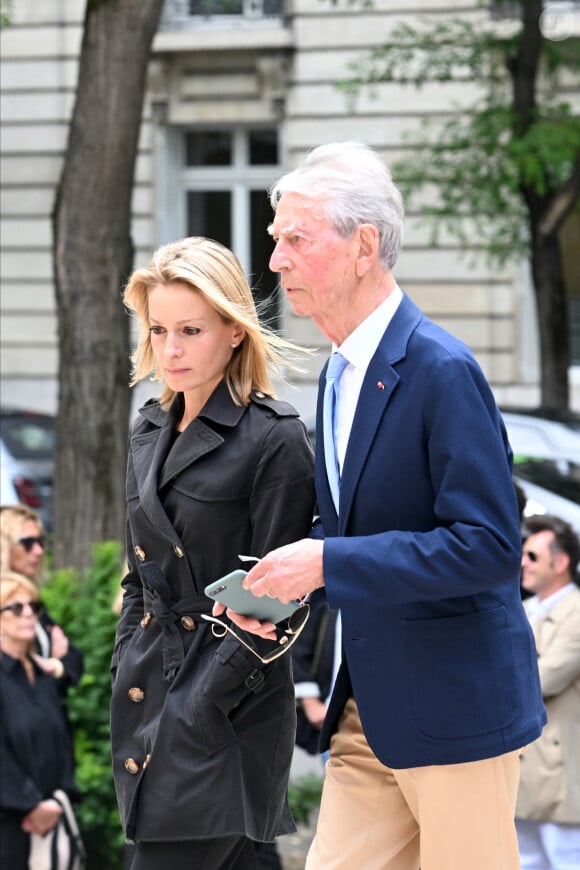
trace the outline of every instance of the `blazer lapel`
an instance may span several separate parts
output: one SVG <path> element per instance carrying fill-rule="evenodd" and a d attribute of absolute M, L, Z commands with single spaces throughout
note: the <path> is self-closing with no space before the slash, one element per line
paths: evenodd
<path fill-rule="evenodd" d="M 342 533 L 346 527 L 356 488 L 368 454 L 375 439 L 380 423 L 399 381 L 399 376 L 393 366 L 405 356 L 409 338 L 423 316 L 415 304 L 404 293 L 403 298 L 380 343 L 368 367 L 360 393 L 346 452 L 340 488 L 339 523 L 338 534 Z"/>

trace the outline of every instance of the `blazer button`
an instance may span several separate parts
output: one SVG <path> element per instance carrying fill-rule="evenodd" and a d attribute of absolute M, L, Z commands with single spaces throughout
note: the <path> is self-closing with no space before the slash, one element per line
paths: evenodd
<path fill-rule="evenodd" d="M 135 703 L 140 703 L 144 700 L 145 696 L 144 692 L 141 688 L 137 687 L 133 687 L 128 690 L 128 696 L 131 701 Z"/>
<path fill-rule="evenodd" d="M 135 546 L 134 548 L 134 552 L 137 557 L 140 561 L 144 561 L 146 558 L 146 554 L 144 550 L 139 546 Z"/>
<path fill-rule="evenodd" d="M 173 547 L 175 553 L 179 558 L 183 558 L 185 554 L 183 550 L 180 546 L 176 545 Z"/>
<path fill-rule="evenodd" d="M 197 625 L 195 620 L 190 615 L 186 615 L 181 617 L 181 624 L 186 631 L 192 631 L 196 629 Z"/>
<path fill-rule="evenodd" d="M 141 627 L 146 628 L 150 623 L 152 619 L 152 614 L 148 612 L 146 613 L 145 613 L 140 623 Z"/>
<path fill-rule="evenodd" d="M 127 758 L 124 763 L 126 769 L 130 774 L 134 775 L 138 773 L 140 769 L 140 766 L 136 760 L 132 758 Z"/>

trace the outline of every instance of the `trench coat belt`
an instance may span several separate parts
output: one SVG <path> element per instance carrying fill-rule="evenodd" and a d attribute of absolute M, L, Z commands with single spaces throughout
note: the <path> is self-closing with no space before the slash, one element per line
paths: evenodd
<path fill-rule="evenodd" d="M 184 661 L 184 650 L 182 638 L 177 625 L 180 618 L 186 614 L 199 617 L 203 613 L 211 613 L 212 603 L 206 596 L 189 596 L 175 602 L 171 600 L 169 585 L 157 563 L 145 562 L 138 566 L 144 586 L 144 608 L 150 611 L 162 627 L 163 681 L 172 682 Z"/>

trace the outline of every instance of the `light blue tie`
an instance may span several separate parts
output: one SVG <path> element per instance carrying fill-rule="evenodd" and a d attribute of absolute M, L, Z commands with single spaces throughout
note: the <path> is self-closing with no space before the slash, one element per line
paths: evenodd
<path fill-rule="evenodd" d="M 337 512 L 339 504 L 339 466 L 336 451 L 335 437 L 336 415 L 336 387 L 345 368 L 348 364 L 348 360 L 338 352 L 334 352 L 330 358 L 326 373 L 326 383 L 323 408 L 323 428 L 325 460 L 330 489 Z"/>

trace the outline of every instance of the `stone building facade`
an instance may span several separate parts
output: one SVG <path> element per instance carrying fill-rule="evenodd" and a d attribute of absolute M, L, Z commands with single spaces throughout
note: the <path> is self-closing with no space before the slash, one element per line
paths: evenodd
<path fill-rule="evenodd" d="M 490 14 L 473 0 L 375 0 L 371 5 L 341 0 L 168 0 L 154 43 L 140 140 L 133 199 L 133 232 L 136 266 L 147 260 L 156 245 L 192 233 L 217 237 L 236 251 L 272 318 L 295 340 L 321 350 L 293 390 L 282 389 L 306 416 L 313 408 L 317 374 L 329 347 L 311 323 L 295 317 L 276 293 L 275 279 L 267 269 L 270 241 L 264 228 L 271 218 L 266 191 L 273 178 L 294 165 L 310 147 L 328 141 L 354 138 L 375 146 L 390 164 L 404 153 L 408 136 L 428 117 L 443 117 L 471 103 L 475 91 L 467 85 L 429 85 L 420 90 L 385 83 L 374 96 L 364 92 L 353 110 L 335 84 L 348 74 L 348 63 L 384 40 L 396 22 L 461 14 L 478 21 Z M 51 258 L 51 214 L 74 100 L 85 0 L 16 0 L 10 26 L 1 33 L 1 365 L 2 403 L 48 410 L 56 409 L 58 345 Z M 410 212 L 403 253 L 395 271 L 400 285 L 430 316 L 472 346 L 501 404 L 534 405 L 538 400 L 537 328 L 527 263 L 515 262 L 499 272 L 481 259 L 473 261 L 451 237 L 434 249 L 419 214 Z M 580 408 L 580 372 L 572 369 L 572 405 Z"/>

